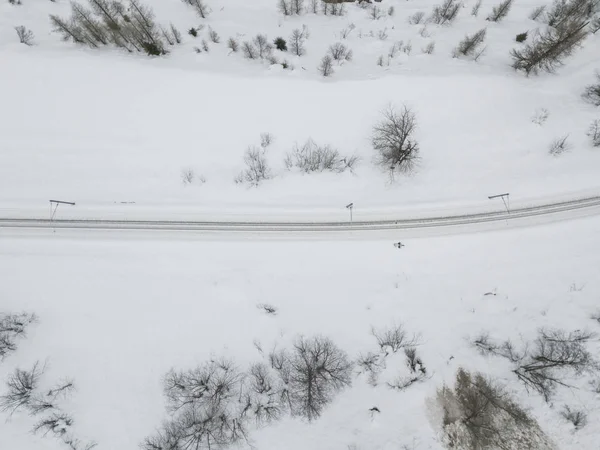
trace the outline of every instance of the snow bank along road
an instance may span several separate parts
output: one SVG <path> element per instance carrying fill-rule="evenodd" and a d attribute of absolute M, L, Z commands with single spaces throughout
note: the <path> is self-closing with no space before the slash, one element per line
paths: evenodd
<path fill-rule="evenodd" d="M 600 214 L 600 196 L 589 197 L 518 208 L 509 211 L 501 211 L 467 214 L 381 220 L 345 222 L 337 221 L 326 222 L 244 221 L 193 221 L 159 220 L 90 220 L 74 219 L 62 220 L 7 218 L 0 218 L 0 229 L 77 229 L 100 230 L 146 230 L 228 232 L 235 233 L 250 232 L 283 234 L 297 232 L 324 232 L 328 234 L 338 232 L 392 230 L 419 230 L 423 229 L 438 230 L 435 234 L 452 234 L 456 232 L 483 230 L 509 226 L 526 226 L 559 221 Z"/>

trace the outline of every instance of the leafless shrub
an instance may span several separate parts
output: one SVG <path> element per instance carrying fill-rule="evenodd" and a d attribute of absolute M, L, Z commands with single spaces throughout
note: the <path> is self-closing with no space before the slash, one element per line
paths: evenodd
<path fill-rule="evenodd" d="M 566 420 L 572 423 L 576 430 L 583 428 L 587 423 L 587 415 L 585 411 L 577 409 L 573 409 L 566 404 L 560 414 Z"/>
<path fill-rule="evenodd" d="M 266 159 L 266 153 L 264 149 L 252 146 L 245 151 L 244 160 L 246 167 L 238 176 L 235 181 L 239 183 L 247 183 L 252 186 L 258 186 L 262 181 L 272 178 L 271 170 Z"/>
<path fill-rule="evenodd" d="M 407 366 L 410 372 L 410 376 L 398 376 L 391 382 L 386 383 L 390 388 L 401 391 L 406 389 L 416 383 L 424 381 L 427 377 L 427 370 L 421 359 L 418 355 L 415 347 L 405 347 L 404 350 Z"/>
<path fill-rule="evenodd" d="M 504 0 L 499 4 L 493 7 L 491 14 L 488 16 L 486 20 L 494 22 L 499 22 L 505 18 L 508 14 L 513 4 L 513 0 Z"/>
<path fill-rule="evenodd" d="M 352 57 L 352 50 L 348 49 L 346 45 L 338 42 L 334 44 L 329 47 L 329 53 L 334 60 L 339 62 L 342 61 L 351 61 Z"/>
<path fill-rule="evenodd" d="M 379 376 L 386 366 L 385 361 L 385 355 L 378 353 L 368 352 L 365 354 L 360 354 L 356 362 L 359 374 L 367 374 L 369 384 L 373 386 L 377 386 Z"/>
<path fill-rule="evenodd" d="M 541 126 L 545 123 L 549 116 L 549 113 L 547 109 L 543 108 L 537 110 L 536 111 L 530 120 L 534 123 Z"/>
<path fill-rule="evenodd" d="M 318 67 L 319 72 L 323 77 L 327 77 L 331 76 L 334 72 L 333 67 L 333 60 L 332 58 L 329 54 L 324 56 L 321 60 L 320 64 Z"/>
<path fill-rule="evenodd" d="M 567 151 L 571 148 L 570 144 L 567 142 L 569 135 L 564 136 L 553 140 L 549 147 L 549 153 L 553 156 L 558 156 Z"/>
<path fill-rule="evenodd" d="M 431 15 L 428 20 L 436 24 L 441 25 L 451 25 L 455 20 L 462 5 L 463 4 L 455 0 L 445 0 L 443 4 L 434 7 Z"/>
<path fill-rule="evenodd" d="M 31 46 L 33 43 L 34 35 L 32 31 L 27 29 L 25 26 L 16 26 L 15 29 L 19 39 L 19 42 L 26 45 Z"/>
<path fill-rule="evenodd" d="M 0 397 L 0 409 L 11 414 L 20 409 L 24 409 L 29 410 L 30 406 L 35 399 L 36 393 L 38 389 L 40 379 L 44 371 L 44 367 L 37 362 L 33 366 L 31 370 L 24 370 L 17 368 L 14 373 L 10 375 L 6 383 L 7 387 L 7 392 Z"/>
<path fill-rule="evenodd" d="M 386 40 L 389 36 L 387 32 L 387 28 L 385 28 L 383 29 L 378 31 L 378 39 L 384 41 L 382 40 Z"/>
<path fill-rule="evenodd" d="M 596 106 L 600 106 L 600 72 L 597 72 L 595 75 L 597 82 L 593 84 L 586 86 L 584 92 L 582 96 L 584 100 Z"/>
<path fill-rule="evenodd" d="M 204 0 L 183 0 L 183 2 L 193 7 L 198 15 L 203 19 L 207 18 L 210 13 L 211 13 L 211 9 L 209 8 Z"/>
<path fill-rule="evenodd" d="M 207 181 L 203 175 L 197 175 L 194 169 L 190 168 L 186 168 L 181 170 L 181 178 L 184 185 L 189 185 L 195 183 L 197 180 L 201 184 L 203 184 Z"/>
<path fill-rule="evenodd" d="M 438 392 L 430 407 L 431 420 L 437 428 L 442 428 L 442 443 L 446 448 L 477 449 L 497 448 L 502 449 L 524 449 L 549 450 L 554 448 L 553 444 L 544 434 L 537 423 L 502 387 L 492 380 L 479 373 L 470 373 L 459 367 L 454 387 L 443 386 Z"/>
<path fill-rule="evenodd" d="M 302 56 L 306 53 L 305 48 L 305 41 L 309 36 L 308 30 L 304 25 L 302 30 L 298 29 L 294 29 L 289 39 L 290 45 L 290 51 L 294 54 L 298 56 Z"/>
<path fill-rule="evenodd" d="M 412 51 L 412 44 L 410 40 L 402 47 L 403 54 L 404 53 L 410 55 Z"/>
<path fill-rule="evenodd" d="M 415 115 L 408 107 L 404 106 L 400 112 L 397 111 L 391 106 L 383 112 L 383 118 L 374 127 L 372 132 L 371 141 L 373 147 L 377 153 L 377 164 L 393 171 L 409 172 L 413 170 L 418 159 L 419 151 L 419 146 L 417 142 L 414 138 L 414 134 L 417 124 Z"/>
<path fill-rule="evenodd" d="M 390 17 L 394 16 L 395 12 L 395 10 L 394 6 L 391 6 L 389 7 L 387 12 Z"/>
<path fill-rule="evenodd" d="M 597 394 L 600 394 L 600 378 L 592 380 L 591 380 L 589 384 L 593 392 Z"/>
<path fill-rule="evenodd" d="M 207 41 L 203 39 L 201 43 L 202 45 L 202 49 L 205 50 L 203 51 L 208 53 L 210 50 L 210 49 L 209 45 Z"/>
<path fill-rule="evenodd" d="M 544 5 L 537 7 L 530 13 L 529 18 L 530 19 L 536 21 L 544 14 L 547 5 Z"/>
<path fill-rule="evenodd" d="M 546 31 L 535 35 L 531 43 L 526 44 L 524 48 L 516 49 L 512 49 L 510 53 L 513 60 L 512 67 L 518 70 L 523 70 L 528 76 L 530 73 L 537 74 L 540 70 L 552 73 L 560 66 L 564 64 L 564 59 L 572 54 L 580 45 L 587 35 L 586 27 L 588 22 L 579 20 L 569 20 L 557 28 L 550 28 Z"/>
<path fill-rule="evenodd" d="M 228 40 L 227 47 L 233 52 L 238 52 L 239 48 L 239 43 L 235 38 L 231 37 Z"/>
<path fill-rule="evenodd" d="M 409 24 L 421 24 L 423 21 L 425 17 L 425 13 L 421 11 L 418 11 L 411 15 L 408 20 Z"/>
<path fill-rule="evenodd" d="M 287 392 L 290 403 L 292 414 L 304 417 L 311 421 L 319 417 L 324 409 L 332 400 L 336 393 L 351 384 L 352 364 L 349 360 L 347 354 L 336 346 L 331 340 L 321 337 L 306 338 L 300 337 L 295 341 L 292 352 L 282 353 L 272 359 L 275 363 L 274 367 L 278 372 Z"/>
<path fill-rule="evenodd" d="M 8 0 L 8 3 L 12 5 L 20 5 L 18 6 L 22 5 L 22 4 L 21 0 Z"/>
<path fill-rule="evenodd" d="M 258 57 L 258 52 L 256 48 L 255 48 L 253 44 L 247 41 L 244 41 L 242 45 L 242 50 L 245 58 L 250 59 L 257 59 Z"/>
<path fill-rule="evenodd" d="M 262 310 L 266 313 L 270 315 L 277 315 L 277 308 L 272 305 L 263 303 L 256 306 Z"/>
<path fill-rule="evenodd" d="M 269 56 L 273 50 L 273 45 L 269 41 L 266 35 L 258 34 L 253 40 L 254 45 L 258 52 L 258 58 L 263 59 Z"/>
<path fill-rule="evenodd" d="M 243 417 L 249 414 L 253 418 L 257 425 L 267 424 L 280 419 L 287 410 L 287 406 L 282 400 L 280 386 L 267 365 L 263 363 L 258 363 L 251 366 L 249 372 L 244 381 L 244 385 L 246 393 L 244 400 L 245 403 L 242 412 Z"/>
<path fill-rule="evenodd" d="M 17 341 L 22 338 L 26 337 L 26 331 L 29 326 L 37 321 L 37 317 L 33 314 L 24 313 L 16 314 L 10 314 L 0 313 L 0 361 L 17 349 Z"/>
<path fill-rule="evenodd" d="M 409 347 L 413 347 L 419 343 L 419 337 L 413 334 L 409 336 L 403 326 L 398 324 L 395 324 L 391 326 L 378 329 L 372 328 L 371 333 L 376 339 L 382 353 L 386 354 L 395 353 L 402 349 L 405 349 Z"/>
<path fill-rule="evenodd" d="M 356 27 L 354 24 L 354 22 L 347 27 L 343 29 L 340 33 L 340 38 L 343 39 L 347 39 L 351 33 Z"/>
<path fill-rule="evenodd" d="M 218 33 L 211 27 L 210 26 L 208 30 L 209 34 L 209 37 L 210 41 L 217 44 L 220 43 L 221 39 Z"/>
<path fill-rule="evenodd" d="M 265 132 L 260 134 L 260 139 L 261 141 L 260 146 L 264 149 L 266 150 L 272 143 L 274 139 L 273 135 L 271 133 Z"/>
<path fill-rule="evenodd" d="M 471 11 L 471 15 L 477 17 L 482 4 L 482 0 L 477 0 Z"/>
<path fill-rule="evenodd" d="M 419 35 L 424 38 L 427 38 L 431 36 L 431 35 L 427 29 L 427 27 L 425 24 L 419 31 Z"/>
<path fill-rule="evenodd" d="M 590 317 L 593 320 L 599 323 L 600 325 L 600 309 L 598 309 L 598 310 L 591 314 Z M 600 127 L 600 122 L 599 120 L 598 126 Z"/>
<path fill-rule="evenodd" d="M 383 55 L 380 55 L 377 60 L 377 65 L 381 67 L 385 66 L 384 65 L 384 59 Z"/>
<path fill-rule="evenodd" d="M 481 51 L 481 47 L 485 40 L 486 34 L 486 28 L 480 30 L 471 36 L 467 35 L 459 44 L 453 51 L 453 55 L 455 58 L 461 56 L 471 57 L 475 58 Z"/>
<path fill-rule="evenodd" d="M 342 157 L 337 150 L 328 145 L 322 146 L 318 145 L 311 138 L 301 146 L 296 145 L 292 151 L 286 157 L 284 162 L 288 170 L 296 168 L 306 173 L 329 171 L 337 173 L 341 173 L 347 170 L 352 171 L 358 161 L 358 157 L 354 156 L 348 157 Z"/>
<path fill-rule="evenodd" d="M 374 20 L 378 20 L 381 19 L 384 15 L 384 14 L 382 10 L 378 5 L 374 4 L 370 7 L 369 17 Z"/>
<path fill-rule="evenodd" d="M 422 52 L 426 54 L 433 54 L 435 50 L 435 43 L 436 42 L 432 41 L 427 46 L 422 49 Z"/>
<path fill-rule="evenodd" d="M 403 41 L 397 41 L 391 46 L 388 52 L 388 59 L 390 60 L 396 57 L 399 51 L 402 49 L 403 45 Z"/>
<path fill-rule="evenodd" d="M 34 425 L 33 432 L 36 433 L 40 433 L 44 436 L 50 434 L 55 437 L 59 438 L 65 435 L 73 424 L 73 418 L 69 415 L 63 412 L 55 412 L 41 419 Z"/>
<path fill-rule="evenodd" d="M 585 346 L 593 336 L 592 333 L 581 331 L 567 332 L 557 329 L 541 329 L 538 333 L 538 337 L 531 343 L 526 343 L 522 351 L 516 351 L 509 341 L 499 344 L 490 340 L 488 336 L 478 338 L 474 343 L 483 354 L 500 356 L 506 358 L 514 364 L 513 372 L 525 386 L 538 392 L 548 401 L 558 386 L 568 386 L 565 377 L 570 373 L 578 377 L 585 372 L 593 372 L 598 370 L 598 364 L 587 350 Z"/>
<path fill-rule="evenodd" d="M 591 140 L 594 147 L 600 147 L 600 120 L 596 119 L 591 124 L 588 130 L 587 135 Z M 600 314 L 598 320 L 600 323 Z"/>

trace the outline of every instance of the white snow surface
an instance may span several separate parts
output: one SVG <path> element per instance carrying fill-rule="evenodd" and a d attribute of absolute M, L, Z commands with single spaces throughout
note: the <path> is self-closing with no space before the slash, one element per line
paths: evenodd
<path fill-rule="evenodd" d="M 552 225 L 458 236 L 405 239 L 405 248 L 397 250 L 389 238 L 364 241 L 266 241 L 259 239 L 210 240 L 198 234 L 172 235 L 157 233 L 126 235 L 113 232 L 25 231 L 4 230 L 0 236 L 0 296 L 4 310 L 37 312 L 39 319 L 17 351 L 0 365 L 0 380 L 17 367 L 27 367 L 37 360 L 48 361 L 47 379 L 74 378 L 77 389 L 67 406 L 76 419 L 75 431 L 82 437 L 97 440 L 100 449 L 132 450 L 166 418 L 160 380 L 170 368 L 190 368 L 218 355 L 232 358 L 242 368 L 262 359 L 252 342 L 258 341 L 265 350 L 289 344 L 298 334 L 328 336 L 354 359 L 359 353 L 378 349 L 369 329 L 399 323 L 423 338 L 418 350 L 432 378 L 401 393 L 390 390 L 384 383 L 372 388 L 363 377 L 355 377 L 352 387 L 343 391 L 313 425 L 291 418 L 251 433 L 251 442 L 259 450 L 348 449 L 441 449 L 426 416 L 425 401 L 444 382 L 451 383 L 458 367 L 481 371 L 501 379 L 563 450 L 596 450 L 600 428 L 600 397 L 592 392 L 587 377 L 574 381 L 575 389 L 561 389 L 549 405 L 539 395 L 526 392 L 504 360 L 480 356 L 465 339 L 487 329 L 494 338 L 531 339 L 539 327 L 600 331 L 600 326 L 589 316 L 599 308 L 600 218 L 588 218 Z M 52 439 L 29 435 L 33 419 L 16 413 L 10 422 L 0 426 L 0 449 L 61 449 Z M 588 413 L 588 425 L 577 432 L 558 414 L 565 403 Z M 256 306 L 265 302 L 278 308 L 277 316 L 268 316 Z M 589 348 L 597 356 L 600 352 L 600 344 L 596 338 Z M 368 409 L 376 405 L 382 412 L 372 419 Z M 383 377 L 394 377 L 391 364 Z"/>
<path fill-rule="evenodd" d="M 517 2 L 504 22 L 494 24 L 484 20 L 493 5 L 484 3 L 478 18 L 469 15 L 473 1 L 466 2 L 453 27 L 427 25 L 428 38 L 420 36 L 421 25 L 408 25 L 407 18 L 418 10 L 428 14 L 436 2 L 383 1 L 380 8 L 396 7 L 394 16 L 372 21 L 367 11 L 350 4 L 344 17 L 305 15 L 283 19 L 272 0 L 208 2 L 214 12 L 204 21 L 180 0 L 148 0 L 160 24 L 174 23 L 183 32 L 184 44 L 172 47 L 169 56 L 154 59 L 109 48 L 92 50 L 62 42 L 51 30 L 47 14 L 69 15 L 67 1 L 26 0 L 22 6 L 0 5 L 0 215 L 47 215 L 49 199 L 75 201 L 90 216 L 93 210 L 136 217 L 141 210 L 180 217 L 195 211 L 209 216 L 258 212 L 263 216 L 338 215 L 346 203 L 383 212 L 395 209 L 469 208 L 487 202 L 487 195 L 510 192 L 513 199 L 533 199 L 598 189 L 600 153 L 592 147 L 585 133 L 598 110 L 581 99 L 582 89 L 594 79 L 600 36 L 593 34 L 558 73 L 527 77 L 510 69 L 509 50 L 516 46 L 515 34 L 543 26 L 527 18 L 536 1 Z M 387 105 L 410 106 L 417 115 L 421 160 L 413 176 L 398 175 L 392 184 L 388 174 L 375 167 L 369 136 L 382 111 Z M 308 25 L 307 55 L 300 57 L 278 53 L 296 68 L 290 71 L 229 53 L 225 43 L 230 36 L 247 41 L 258 33 L 288 38 L 293 29 Z M 362 159 L 354 173 L 308 175 L 286 170 L 282 160 L 292 148 L 310 138 Z M 255 189 L 235 184 L 233 180 L 243 167 L 243 153 L 249 145 L 258 145 L 260 132 L 269 132 L 276 138 L 267 155 L 275 177 Z M 464 35 L 487 26 L 487 50 L 478 62 L 452 58 L 450 53 Z M 316 69 L 328 46 L 341 40 L 354 52 L 354 59 L 337 68 L 332 78 L 322 79 Z M 413 44 L 410 56 L 402 52 L 386 67 L 376 66 L 377 58 L 399 40 Z M 557 158 L 548 155 L 548 147 L 555 138 L 569 134 L 571 150 Z M 207 37 L 209 25 L 221 35 L 221 44 L 210 43 L 210 53 L 196 54 L 192 49 Z M 35 46 L 19 45 L 13 27 L 23 24 L 35 33 Z M 198 175 L 193 185 L 183 185 L 181 171 L 191 169 Z M 532 123 L 532 116 L 545 107 L 550 115 L 543 125 Z M 202 23 L 206 27 L 195 40 L 185 30 Z M 339 32 L 350 24 L 357 26 L 346 40 L 340 39 Z M 423 54 L 420 48 L 435 40 L 435 54 Z M 386 30 L 387 40 L 377 38 L 380 30 Z"/>

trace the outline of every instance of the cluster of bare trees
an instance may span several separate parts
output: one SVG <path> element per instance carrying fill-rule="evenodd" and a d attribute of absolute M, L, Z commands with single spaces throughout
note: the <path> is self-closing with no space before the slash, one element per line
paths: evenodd
<path fill-rule="evenodd" d="M 535 339 L 531 342 L 525 343 L 520 350 L 510 341 L 497 342 L 491 339 L 487 333 L 482 334 L 473 340 L 473 344 L 482 354 L 497 356 L 507 359 L 514 365 L 513 372 L 526 387 L 540 393 L 548 402 L 559 386 L 569 386 L 567 376 L 577 377 L 587 372 L 598 372 L 600 367 L 586 347 L 587 343 L 595 336 L 588 332 L 578 330 L 570 332 L 558 329 L 541 329 Z"/>
<path fill-rule="evenodd" d="M 321 337 L 306 338 L 298 336 L 291 349 L 273 350 L 268 356 L 268 363 L 262 362 L 251 365 L 247 371 L 240 370 L 233 362 L 222 359 L 213 360 L 193 369 L 184 371 L 171 371 L 165 376 L 164 391 L 170 416 L 155 435 L 147 438 L 141 447 L 147 450 L 171 450 L 224 448 L 237 443 L 247 441 L 251 426 L 270 424 L 287 414 L 303 417 L 310 421 L 317 419 L 339 391 L 351 384 L 352 365 L 346 353 L 327 338 Z"/>
<path fill-rule="evenodd" d="M 144 52 L 150 55 L 158 56 L 166 54 L 168 45 L 173 45 L 181 42 L 181 35 L 172 24 L 168 29 L 156 24 L 153 11 L 138 0 L 127 0 L 127 2 L 102 0 L 88 0 L 88 7 L 76 2 L 71 3 L 71 17 L 64 19 L 52 14 L 50 18 L 55 31 L 62 35 L 63 39 L 93 48 L 97 48 L 111 44 L 117 47 L 125 49 L 129 52 Z"/>
<path fill-rule="evenodd" d="M 287 169 L 296 168 L 303 172 L 307 173 L 329 171 L 336 173 L 341 173 L 347 170 L 353 171 L 359 159 L 357 156 L 342 156 L 338 150 L 328 145 L 322 146 L 310 139 L 300 146 L 296 145 L 292 151 L 286 155 L 284 162 Z"/>
<path fill-rule="evenodd" d="M 301 15 L 308 12 L 315 14 L 321 13 L 325 15 L 329 15 L 340 16 L 344 15 L 346 11 L 345 6 L 343 1 L 335 0 L 277 0 L 277 7 L 280 13 L 287 16 Z"/>

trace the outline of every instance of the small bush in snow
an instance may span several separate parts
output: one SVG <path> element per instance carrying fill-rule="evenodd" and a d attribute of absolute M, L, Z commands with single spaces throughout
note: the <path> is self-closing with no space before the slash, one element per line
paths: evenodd
<path fill-rule="evenodd" d="M 471 11 L 471 15 L 477 17 L 482 4 L 482 0 L 477 0 Z"/>
<path fill-rule="evenodd" d="M 531 42 L 521 49 L 512 49 L 510 53 L 513 60 L 512 66 L 517 70 L 522 70 L 528 75 L 532 73 L 537 74 L 540 70 L 552 73 L 560 66 L 564 64 L 564 59 L 572 54 L 580 45 L 587 35 L 586 27 L 588 22 L 581 20 L 569 20 L 557 28 L 550 28 L 544 32 L 538 34 L 533 38 Z"/>
<path fill-rule="evenodd" d="M 268 304 L 260 304 L 256 306 L 267 314 L 270 315 L 277 315 L 277 308 L 272 305 Z"/>
<path fill-rule="evenodd" d="M 322 146 L 317 145 L 312 139 L 310 139 L 300 147 L 296 145 L 292 152 L 287 155 L 284 161 L 287 169 L 297 168 L 306 173 L 329 171 L 337 173 L 341 173 L 347 170 L 352 171 L 358 160 L 357 156 L 347 157 L 342 157 L 337 150 L 328 145 Z"/>
<path fill-rule="evenodd" d="M 402 349 L 405 349 L 409 347 L 413 347 L 418 344 L 420 338 L 416 335 L 408 335 L 408 334 L 402 325 L 395 324 L 389 327 L 385 327 L 380 329 L 372 328 L 371 333 L 376 339 L 382 353 L 384 354 L 395 353 Z"/>
<path fill-rule="evenodd" d="M 247 41 L 244 41 L 242 45 L 242 50 L 245 58 L 250 59 L 257 59 L 258 57 L 258 52 L 256 48 L 255 48 L 253 44 Z"/>
<path fill-rule="evenodd" d="M 293 415 L 303 416 L 310 421 L 319 418 L 324 409 L 333 399 L 338 392 L 351 384 L 352 366 L 347 354 L 328 339 L 323 337 L 304 338 L 300 337 L 295 342 L 291 351 L 284 351 L 270 354 L 271 365 L 277 371 L 284 386 L 284 395 Z"/>
<path fill-rule="evenodd" d="M 573 409 L 566 404 L 560 414 L 566 420 L 573 424 L 576 430 L 583 428 L 587 423 L 587 415 L 585 411 L 577 409 Z"/>
<path fill-rule="evenodd" d="M 327 77 L 331 76 L 334 72 L 333 67 L 333 58 L 328 54 L 323 57 L 318 67 L 319 72 L 323 77 Z"/>
<path fill-rule="evenodd" d="M 8 0 L 8 3 L 12 5 L 22 5 L 22 4 L 21 0 Z"/>
<path fill-rule="evenodd" d="M 390 6 L 388 9 L 388 16 L 392 17 L 393 15 L 394 17 L 395 11 L 395 10 L 394 6 Z"/>
<path fill-rule="evenodd" d="M 462 5 L 463 4 L 455 0 L 445 0 L 443 4 L 434 7 L 431 15 L 428 20 L 439 25 L 451 25 L 455 20 Z"/>
<path fill-rule="evenodd" d="M 600 106 L 600 72 L 595 74 L 597 82 L 586 86 L 583 94 L 582 95 L 585 100 L 590 103 L 596 106 Z"/>
<path fill-rule="evenodd" d="M 553 140 L 549 147 L 549 153 L 553 156 L 558 156 L 567 151 L 570 150 L 571 146 L 568 142 L 568 135 L 564 136 Z"/>
<path fill-rule="evenodd" d="M 532 122 L 536 124 L 541 126 L 545 123 L 549 116 L 549 112 L 546 108 L 541 108 L 535 112 L 531 119 Z"/>
<path fill-rule="evenodd" d="M 352 50 L 348 49 L 346 45 L 342 43 L 335 43 L 329 47 L 329 53 L 335 61 L 351 61 L 352 57 Z"/>
<path fill-rule="evenodd" d="M 37 317 L 33 314 L 24 313 L 16 314 L 10 314 L 0 313 L 0 361 L 13 352 L 17 350 L 17 341 L 22 338 L 26 337 L 26 331 L 29 326 L 37 321 Z"/>
<path fill-rule="evenodd" d="M 530 13 L 529 18 L 530 19 L 536 21 L 540 18 L 544 16 L 543 15 L 546 9 L 546 5 L 542 5 L 538 7 L 537 7 Z"/>
<path fill-rule="evenodd" d="M 194 183 L 197 181 L 201 184 L 205 183 L 206 179 L 201 175 L 198 176 L 194 170 L 195 169 L 189 168 L 185 168 L 187 169 L 182 169 L 181 174 L 181 178 L 184 185 L 189 185 Z"/>
<path fill-rule="evenodd" d="M 16 26 L 15 29 L 20 43 L 30 46 L 33 44 L 34 35 L 32 31 L 23 26 Z"/>
<path fill-rule="evenodd" d="M 198 30 L 195 28 L 193 27 L 188 30 L 188 34 L 194 38 L 198 36 Z"/>
<path fill-rule="evenodd" d="M 385 66 L 384 65 L 384 59 L 383 55 L 380 55 L 377 60 L 377 65 L 381 67 Z"/>
<path fill-rule="evenodd" d="M 369 14 L 370 18 L 374 20 L 379 20 L 385 15 L 379 6 L 375 4 L 371 6 Z"/>
<path fill-rule="evenodd" d="M 253 40 L 254 45 L 257 51 L 259 58 L 263 59 L 269 56 L 273 49 L 272 45 L 268 40 L 267 36 L 262 34 L 257 34 Z"/>
<path fill-rule="evenodd" d="M 309 35 L 308 30 L 304 25 L 302 30 L 298 29 L 294 29 L 289 39 L 291 53 L 297 56 L 301 56 L 306 53 L 305 48 L 305 41 Z"/>
<path fill-rule="evenodd" d="M 593 121 L 588 130 L 587 135 L 591 140 L 594 147 L 600 147 L 600 120 L 597 119 Z M 600 312 L 597 319 L 600 323 Z"/>
<path fill-rule="evenodd" d="M 418 11 L 411 15 L 408 20 L 409 24 L 420 24 L 424 21 L 425 13 L 421 11 Z"/>
<path fill-rule="evenodd" d="M 377 154 L 377 161 L 379 165 L 393 171 L 409 172 L 413 170 L 419 155 L 419 146 L 414 136 L 417 125 L 415 114 L 405 105 L 399 113 L 392 106 L 383 112 L 383 117 L 374 127 L 372 132 L 371 141 L 373 147 Z"/>
<path fill-rule="evenodd" d="M 202 45 L 202 49 L 205 50 L 203 51 L 208 53 L 210 50 L 210 49 L 209 45 L 207 41 L 203 39 L 201 43 Z"/>
<path fill-rule="evenodd" d="M 244 160 L 246 167 L 235 179 L 236 183 L 246 183 L 252 186 L 258 186 L 262 181 L 272 178 L 271 170 L 266 159 L 266 153 L 265 149 L 252 146 L 245 151 Z"/>
<path fill-rule="evenodd" d="M 387 32 L 387 28 L 382 29 L 384 30 L 379 30 L 378 33 L 378 39 L 384 41 L 382 40 L 386 40 L 389 37 Z"/>
<path fill-rule="evenodd" d="M 287 43 L 285 39 L 281 37 L 277 37 L 274 41 L 274 44 L 277 50 L 283 51 L 287 51 Z"/>
<path fill-rule="evenodd" d="M 433 54 L 435 50 L 435 42 L 431 41 L 427 46 L 422 49 L 422 52 L 425 54 Z"/>
<path fill-rule="evenodd" d="M 403 53 L 410 55 L 412 51 L 412 45 L 411 41 L 408 41 L 402 48 Z"/>
<path fill-rule="evenodd" d="M 348 27 L 344 28 L 340 33 L 340 38 L 343 39 L 347 39 L 351 33 L 356 27 L 352 22 Z"/>
<path fill-rule="evenodd" d="M 399 376 L 392 381 L 387 383 L 390 388 L 401 391 L 406 389 L 416 383 L 424 381 L 427 377 L 427 370 L 421 359 L 418 355 L 415 347 L 405 347 L 404 350 L 407 366 L 410 372 L 410 376 Z"/>
<path fill-rule="evenodd" d="M 460 56 L 473 57 L 476 61 L 482 53 L 484 49 L 481 49 L 481 46 L 485 40 L 486 34 L 486 28 L 480 30 L 471 36 L 467 35 L 459 44 L 453 51 L 453 55 L 455 58 Z"/>
<path fill-rule="evenodd" d="M 494 22 L 499 22 L 505 18 L 508 14 L 513 4 L 513 0 L 504 0 L 499 4 L 493 7 L 491 14 L 488 16 L 486 20 Z"/>
<path fill-rule="evenodd" d="M 233 52 L 237 52 L 239 49 L 239 43 L 235 38 L 231 37 L 228 40 L 227 47 Z"/>
<path fill-rule="evenodd" d="M 220 43 L 221 38 L 220 37 L 218 33 L 213 29 L 210 26 L 209 28 L 209 37 L 210 41 L 217 44 Z"/>
<path fill-rule="evenodd" d="M 359 355 L 356 362 L 359 374 L 367 374 L 369 384 L 373 386 L 377 386 L 379 376 L 386 366 L 385 361 L 385 355 L 369 352 L 368 353 Z"/>
<path fill-rule="evenodd" d="M 542 431 L 537 423 L 502 387 L 492 380 L 479 373 L 471 373 L 459 367 L 454 387 L 444 386 L 438 390 L 436 397 L 428 402 L 430 420 L 436 429 L 441 431 L 443 446 L 449 449 L 489 449 L 493 448 L 550 450 L 555 447 Z"/>
<path fill-rule="evenodd" d="M 211 11 L 204 0 L 183 0 L 183 2 L 193 7 L 198 15 L 202 18 L 207 18 Z"/>
<path fill-rule="evenodd" d="M 515 40 L 520 43 L 524 42 L 527 39 L 528 33 L 526 32 L 518 34 L 517 33 Z"/>

